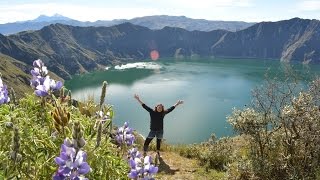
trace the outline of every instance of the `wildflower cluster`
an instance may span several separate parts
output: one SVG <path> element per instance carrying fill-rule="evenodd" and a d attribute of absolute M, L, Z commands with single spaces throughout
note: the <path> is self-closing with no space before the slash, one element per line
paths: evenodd
<path fill-rule="evenodd" d="M 41 60 L 35 60 L 31 70 L 32 78 L 30 84 L 33 89 L 33 95 L 28 94 L 17 100 L 13 89 L 6 86 L 5 76 L 2 78 L 0 73 L 0 179 L 43 179 L 66 180 L 103 179 L 128 179 L 128 165 L 127 158 L 123 158 L 127 151 L 128 145 L 122 146 L 126 148 L 120 156 L 118 149 L 109 138 L 114 136 L 112 125 L 113 113 L 112 105 L 104 105 L 107 83 L 104 81 L 100 105 L 95 103 L 93 97 L 87 101 L 81 102 L 71 99 L 71 92 L 62 87 L 62 83 L 49 78 L 47 69 Z M 85 114 L 80 108 L 84 106 Z M 95 125 L 93 119 L 97 120 Z M 92 117 L 96 111 L 96 116 Z M 4 104 L 10 101 L 10 104 Z"/>
<path fill-rule="evenodd" d="M 129 146 L 133 144 L 135 139 L 134 135 L 133 134 L 133 129 L 129 127 L 128 128 L 128 123 L 126 122 L 125 121 L 124 126 L 118 128 L 116 136 L 116 141 L 121 145 L 125 144 L 124 143 Z"/>
<path fill-rule="evenodd" d="M 145 156 L 145 157 L 139 152 L 137 148 L 131 148 L 128 152 L 129 156 L 128 161 L 130 168 L 131 168 L 129 173 L 128 176 L 131 179 L 154 180 L 153 176 L 158 172 L 158 167 L 156 167 L 152 164 L 152 160 L 150 156 Z M 126 123 L 125 121 L 124 126 L 118 128 L 116 138 L 117 141 L 123 149 L 134 144 L 135 137 L 134 137 L 133 133 L 133 129 L 129 127 L 127 121 Z"/>
<path fill-rule="evenodd" d="M 1 77 L 0 78 L 0 105 L 6 103 L 8 103 L 10 101 L 10 97 L 9 99 L 8 93 L 7 86 L 3 84 Z"/>
<path fill-rule="evenodd" d="M 155 179 L 152 177 L 158 172 L 158 168 L 151 164 L 152 162 L 151 158 L 152 157 L 148 156 L 143 157 L 139 151 L 138 152 L 137 148 L 131 148 L 133 149 L 129 150 L 129 156 L 130 156 L 129 160 L 129 164 L 131 169 L 128 175 L 129 178 L 132 179 L 136 179 L 140 178 L 144 180 L 151 180 Z"/>
<path fill-rule="evenodd" d="M 35 93 L 37 96 L 44 97 L 50 94 L 54 91 L 61 89 L 61 88 L 63 85 L 61 81 L 57 81 L 57 82 L 49 77 L 47 68 L 44 64 L 40 59 L 33 61 L 34 70 L 31 70 L 32 77 L 33 76 L 30 82 L 30 84 L 35 91 Z"/>
<path fill-rule="evenodd" d="M 90 171 L 90 167 L 86 161 L 87 157 L 87 154 L 83 151 L 81 149 L 85 144 L 86 143 L 83 137 L 83 133 L 80 128 L 80 122 L 75 122 L 73 128 L 73 136 L 72 134 L 73 139 L 72 141 L 67 138 L 65 139 L 63 144 L 61 146 L 60 156 L 55 158 L 55 161 L 59 166 L 58 170 L 53 177 L 54 180 L 63 180 L 67 178 L 72 179 L 88 179 L 83 176 L 88 173 Z"/>
<path fill-rule="evenodd" d="M 71 144 L 70 140 L 66 139 L 65 140 L 64 142 L 61 146 L 60 156 L 55 158 L 55 162 L 59 165 L 59 169 L 53 177 L 54 180 L 63 180 L 68 178 L 71 179 L 88 179 L 83 176 L 86 174 L 90 171 L 90 167 L 86 161 L 87 159 L 87 154 L 83 151 L 81 150 L 77 151 L 74 147 L 70 146 Z"/>

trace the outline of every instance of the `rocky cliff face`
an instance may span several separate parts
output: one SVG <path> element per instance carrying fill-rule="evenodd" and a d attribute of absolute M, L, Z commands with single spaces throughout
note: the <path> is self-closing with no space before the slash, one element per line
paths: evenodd
<path fill-rule="evenodd" d="M 132 62 L 150 58 L 150 51 L 157 50 L 161 57 L 179 57 L 201 56 L 206 57 L 210 56 L 219 57 L 250 58 L 280 59 L 284 61 L 294 60 L 304 62 L 320 62 L 320 48 L 319 44 L 320 36 L 320 22 L 317 20 L 307 20 L 295 18 L 290 20 L 275 22 L 265 22 L 259 23 L 242 31 L 232 32 L 221 30 L 217 30 L 209 32 L 193 31 L 189 31 L 179 28 L 166 27 L 160 30 L 151 30 L 147 28 L 126 23 L 110 27 L 78 27 L 59 24 L 47 26 L 38 31 L 30 32 L 24 32 L 9 36 L 4 36 L 0 35 L 0 52 L 15 58 L 28 64 L 31 64 L 33 60 L 41 58 L 51 70 L 65 79 L 69 78 L 74 74 L 90 71 L 101 68 L 107 65 L 128 62 Z"/>
<path fill-rule="evenodd" d="M 47 26 L 38 31 L 32 32 L 24 32 L 9 36 L 1 36 L 0 41 L 0 52 L 6 54 L 29 64 L 34 60 L 39 58 L 43 60 L 51 70 L 67 80 L 73 74 L 81 73 L 101 68 L 106 65 L 115 64 L 126 62 L 132 62 L 149 58 L 151 50 L 157 50 L 161 57 L 186 56 L 196 55 L 203 56 L 210 56 L 210 46 L 220 38 L 224 34 L 228 31 L 219 30 L 208 32 L 193 31 L 191 32 L 178 28 L 171 28 L 167 27 L 161 30 L 153 30 L 140 26 L 136 26 L 129 23 L 125 23 L 111 27 L 77 27 L 58 24 Z"/>
<path fill-rule="evenodd" d="M 316 20 L 307 20 L 296 18 L 278 22 L 266 22 L 260 23 L 241 31 L 233 33 L 229 33 L 222 37 L 220 41 L 211 47 L 212 53 L 218 56 L 240 57 L 257 58 L 263 58 L 280 59 L 284 61 L 296 60 L 297 61 L 305 61 L 320 62 L 320 46 L 318 45 L 320 34 L 319 32 L 320 28 L 320 21 Z"/>

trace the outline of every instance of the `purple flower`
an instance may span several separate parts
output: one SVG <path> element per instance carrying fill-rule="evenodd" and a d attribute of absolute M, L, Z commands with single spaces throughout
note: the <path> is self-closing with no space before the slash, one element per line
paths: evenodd
<path fill-rule="evenodd" d="M 62 173 L 58 173 L 58 172 L 53 176 L 53 180 L 65 180 L 66 179 L 66 175 L 65 177 Z"/>
<path fill-rule="evenodd" d="M 133 148 L 128 151 L 129 155 L 129 156 L 131 159 L 135 159 L 137 156 L 137 158 L 141 158 L 142 156 L 142 155 L 138 150 L 137 148 Z"/>
<path fill-rule="evenodd" d="M 131 169 L 128 175 L 129 178 L 132 179 L 143 178 L 141 179 L 149 180 L 154 179 L 153 176 L 158 172 L 158 168 L 151 164 L 151 157 L 149 156 L 147 156 L 142 159 L 142 156 L 138 157 L 138 156 L 134 157 L 131 157 L 129 160 L 129 165 Z M 134 152 L 135 152 L 135 150 L 131 150 Z"/>
<path fill-rule="evenodd" d="M 139 174 L 139 172 L 137 170 L 133 169 L 131 169 L 129 174 L 128 175 L 129 178 L 132 179 L 137 179 Z"/>
<path fill-rule="evenodd" d="M 128 122 L 125 122 L 124 124 L 124 128 L 128 128 L 128 124 L 129 126 Z"/>
<path fill-rule="evenodd" d="M 48 73 L 47 67 L 43 65 L 45 64 L 39 59 L 37 61 L 36 59 L 33 63 L 34 68 L 35 69 L 31 70 L 31 74 L 34 76 L 46 76 Z"/>
<path fill-rule="evenodd" d="M 151 162 L 151 158 L 150 156 L 146 156 L 144 159 L 144 172 L 148 175 L 152 175 L 158 172 L 158 167 L 153 166 L 151 163 L 152 161 Z"/>
<path fill-rule="evenodd" d="M 34 76 L 30 81 L 30 86 L 35 89 L 40 83 L 39 82 L 38 78 L 34 78 Z"/>
<path fill-rule="evenodd" d="M 40 76 L 40 73 L 38 68 L 33 68 L 35 69 L 31 70 L 31 75 L 34 76 Z"/>
<path fill-rule="evenodd" d="M 57 82 L 49 77 L 48 75 L 47 77 L 48 72 L 47 67 L 43 65 L 45 64 L 39 59 L 33 62 L 34 69 L 32 70 L 31 71 L 32 76 L 33 76 L 30 82 L 30 84 L 35 90 L 35 94 L 38 96 L 43 97 L 48 95 L 54 91 L 61 89 L 62 85 L 63 86 L 62 82 L 58 81 Z"/>
<path fill-rule="evenodd" d="M 56 80 L 50 79 L 50 89 L 54 91 L 59 90 L 61 89 L 63 85 L 61 81 L 56 81 L 58 82 L 54 81 Z"/>
<path fill-rule="evenodd" d="M 7 86 L 3 84 L 1 77 L 0 79 L 0 104 L 8 103 L 10 100 L 9 95 L 8 97 L 8 93 Z"/>
<path fill-rule="evenodd" d="M 67 146 L 68 147 L 73 147 L 72 141 L 69 139 L 67 138 L 65 139 L 63 144 Z"/>
<path fill-rule="evenodd" d="M 40 68 L 45 65 L 44 64 L 42 61 L 42 60 L 38 59 L 33 62 L 33 66 L 37 68 Z"/>
<path fill-rule="evenodd" d="M 133 159 L 129 159 L 129 164 L 131 169 L 128 175 L 129 178 L 134 179 L 139 178 L 137 177 L 142 177 L 143 173 L 144 173 L 143 168 L 143 164 L 141 158 L 137 158 L 137 157 Z"/>
<path fill-rule="evenodd" d="M 44 76 L 48 74 L 48 71 L 46 66 L 44 66 L 40 68 L 35 67 L 33 68 L 35 69 L 31 70 L 31 74 L 34 76 Z"/>
<path fill-rule="evenodd" d="M 133 134 L 133 129 L 129 127 L 128 128 L 128 123 L 126 122 L 125 121 L 124 126 L 118 128 L 117 132 L 116 139 L 119 144 L 123 144 L 124 143 L 128 145 L 129 146 L 133 144 L 135 139 L 134 135 Z"/>
<path fill-rule="evenodd" d="M 37 89 L 35 88 L 39 85 L 42 85 L 44 82 L 46 78 L 46 77 L 37 76 L 33 76 L 33 77 L 30 82 L 31 87 L 34 89 Z"/>
<path fill-rule="evenodd" d="M 84 179 L 84 175 L 90 172 L 90 167 L 86 161 L 87 157 L 87 155 L 84 151 L 80 150 L 77 153 L 75 148 L 69 146 L 71 141 L 66 139 L 64 142 L 61 146 L 60 156 L 55 158 L 55 161 L 59 166 L 58 170 L 53 177 L 53 179 L 64 179 L 68 177 L 70 179 Z"/>
<path fill-rule="evenodd" d="M 63 86 L 62 82 L 58 81 L 57 82 L 49 77 L 49 76 L 44 77 L 46 78 L 40 78 L 36 80 L 31 80 L 31 86 L 37 85 L 36 87 L 35 94 L 38 96 L 43 97 L 48 95 L 53 91 L 59 90 Z"/>
<path fill-rule="evenodd" d="M 43 97 L 48 95 L 49 94 L 50 86 L 50 81 L 51 81 L 49 77 L 50 76 L 47 76 L 42 84 L 39 83 L 38 87 L 37 85 L 36 87 L 35 94 L 38 96 Z"/>

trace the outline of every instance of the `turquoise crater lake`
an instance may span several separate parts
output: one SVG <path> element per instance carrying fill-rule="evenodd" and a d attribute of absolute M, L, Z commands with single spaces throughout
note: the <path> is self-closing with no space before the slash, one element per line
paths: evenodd
<path fill-rule="evenodd" d="M 244 108 L 251 100 L 251 89 L 262 84 L 264 80 L 264 75 L 268 71 L 270 75 L 282 76 L 281 68 L 289 65 L 273 60 L 235 59 L 209 59 L 185 60 L 161 59 L 155 62 L 149 62 L 128 64 L 124 66 L 111 67 L 105 71 L 99 71 L 83 75 L 74 76 L 72 80 L 65 82 L 66 87 L 72 91 L 72 95 L 74 99 L 82 100 L 89 95 L 94 95 L 96 102 L 99 102 L 102 82 L 107 81 L 108 83 L 106 103 L 114 105 L 115 114 L 114 123 L 121 126 L 127 120 L 130 126 L 139 132 L 145 137 L 149 131 L 149 114 L 139 104 L 133 97 L 135 93 L 139 94 L 142 100 L 151 107 L 158 103 L 163 103 L 167 109 L 180 98 L 186 102 L 165 117 L 164 126 L 164 137 L 167 142 L 175 144 L 182 143 L 196 143 L 201 142 L 209 138 L 213 132 L 219 137 L 234 135 L 232 129 L 225 118 L 231 113 L 233 108 Z M 296 64 L 292 67 L 301 74 L 319 74 L 320 70 L 320 65 L 308 65 Z"/>

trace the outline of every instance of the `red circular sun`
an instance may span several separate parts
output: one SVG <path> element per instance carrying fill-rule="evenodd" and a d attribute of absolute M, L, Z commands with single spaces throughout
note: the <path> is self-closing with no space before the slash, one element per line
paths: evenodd
<path fill-rule="evenodd" d="M 152 60 L 157 60 L 159 57 L 159 52 L 157 50 L 153 50 L 150 52 L 150 56 Z"/>

